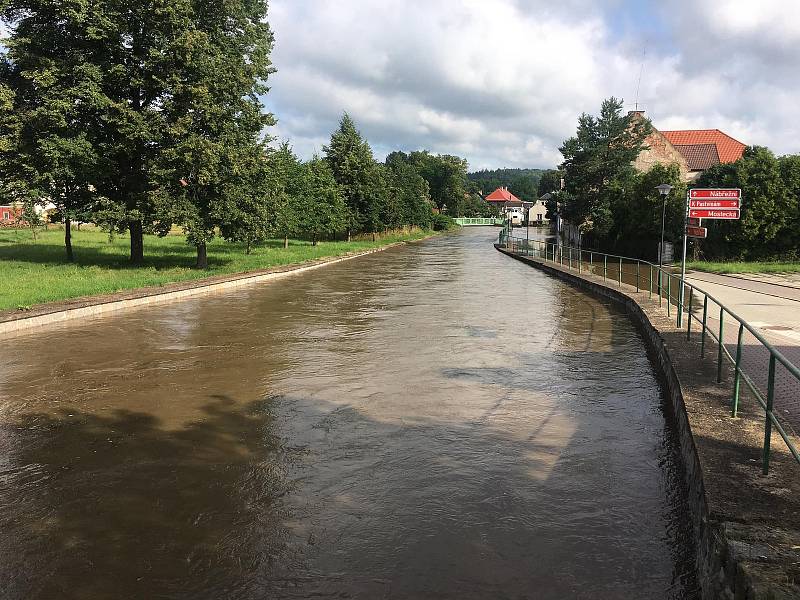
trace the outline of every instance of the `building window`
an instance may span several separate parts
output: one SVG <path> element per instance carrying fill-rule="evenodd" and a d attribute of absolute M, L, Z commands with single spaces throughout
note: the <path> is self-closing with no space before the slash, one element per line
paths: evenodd
<path fill-rule="evenodd" d="M 8 211 L 4 211 L 3 214 L 3 220 L 9 220 L 10 218 L 9 212 Z"/>

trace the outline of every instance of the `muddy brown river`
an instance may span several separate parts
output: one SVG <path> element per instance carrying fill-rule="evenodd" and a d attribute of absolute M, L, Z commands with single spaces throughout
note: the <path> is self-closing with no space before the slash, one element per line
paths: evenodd
<path fill-rule="evenodd" d="M 0 599 L 115 598 L 383 598 L 680 599 L 697 597 L 690 523 L 674 435 L 662 412 L 663 395 L 639 334 L 620 309 L 567 286 L 495 251 L 496 228 L 475 228 L 326 267 L 268 284 L 51 327 L 0 340 Z"/>

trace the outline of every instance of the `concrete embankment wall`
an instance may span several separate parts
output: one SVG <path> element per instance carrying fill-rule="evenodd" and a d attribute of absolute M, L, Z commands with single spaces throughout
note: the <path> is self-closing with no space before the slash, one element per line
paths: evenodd
<path fill-rule="evenodd" d="M 692 426 L 693 421 L 706 433 L 702 419 L 709 415 L 692 415 L 686 404 L 681 379 L 690 379 L 682 368 L 678 374 L 661 329 L 662 323 L 654 324 L 653 315 L 648 313 L 631 294 L 539 260 L 516 255 L 497 245 L 498 250 L 511 257 L 533 266 L 578 288 L 621 304 L 642 333 L 665 390 L 667 398 L 667 417 L 672 420 L 677 431 L 682 456 L 696 543 L 696 563 L 703 599 L 751 599 L 798 598 L 793 576 L 781 572 L 793 558 L 777 551 L 771 563 L 768 557 L 753 557 L 760 549 L 758 545 L 768 546 L 771 541 L 777 546 L 782 545 L 791 550 L 798 541 L 791 542 L 795 531 L 769 531 L 769 526 L 762 523 L 752 526 L 737 522 L 729 515 L 737 513 L 737 508 L 727 505 L 707 489 L 707 478 L 715 491 L 725 485 L 737 485 L 736 481 L 724 481 L 729 476 L 715 451 L 704 447 L 699 452 Z M 737 468 L 729 457 L 724 457 L 728 468 Z M 743 492 L 743 501 L 748 501 L 748 494 Z M 699 399 L 692 393 L 693 404 Z M 712 445 L 704 438 L 704 446 Z M 709 497 L 714 498 L 710 509 Z M 766 559 L 761 566 L 760 558 Z"/>
<path fill-rule="evenodd" d="M 399 242 L 381 247 L 355 252 L 342 256 L 324 258 L 305 263 L 278 267 L 256 272 L 211 277 L 207 279 L 180 282 L 159 287 L 134 289 L 108 295 L 75 299 L 38 306 L 29 311 L 6 311 L 0 314 L 0 335 L 4 335 L 71 320 L 81 319 L 143 306 L 167 303 L 195 296 L 224 292 L 233 288 L 267 282 L 298 274 L 402 245 L 408 242 Z"/>

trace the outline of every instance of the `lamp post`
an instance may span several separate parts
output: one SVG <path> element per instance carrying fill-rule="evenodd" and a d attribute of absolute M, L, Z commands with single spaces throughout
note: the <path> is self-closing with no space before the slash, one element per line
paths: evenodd
<path fill-rule="evenodd" d="M 654 188 L 658 190 L 663 202 L 662 211 L 661 236 L 661 240 L 658 253 L 659 257 L 659 281 L 658 286 L 659 296 L 661 293 L 661 286 L 663 262 L 664 241 L 665 225 L 665 216 L 667 199 L 669 194 L 673 188 L 673 186 L 666 184 L 662 184 Z"/>
<path fill-rule="evenodd" d="M 526 222 L 526 254 L 529 254 L 529 231 L 530 209 L 530 205 L 526 210 L 523 202 L 523 212 L 525 216 Z"/>

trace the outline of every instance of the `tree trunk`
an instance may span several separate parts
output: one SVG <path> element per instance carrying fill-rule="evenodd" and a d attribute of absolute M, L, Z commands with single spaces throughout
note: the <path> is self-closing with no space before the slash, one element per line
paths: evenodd
<path fill-rule="evenodd" d="M 196 245 L 197 252 L 196 269 L 208 269 L 207 247 L 205 242 L 201 242 Z"/>
<path fill-rule="evenodd" d="M 288 249 L 289 245 L 289 243 L 288 236 L 285 236 L 284 239 L 284 246 L 283 244 L 284 249 Z"/>
<path fill-rule="evenodd" d="M 347 242 L 351 242 L 351 232 L 348 228 L 347 233 Z"/>
<path fill-rule="evenodd" d="M 129 222 L 130 242 L 130 262 L 135 265 L 141 265 L 143 262 L 143 226 L 141 221 L 138 220 Z"/>
<path fill-rule="evenodd" d="M 376 233 L 374 232 L 372 232 L 372 241 L 375 242 L 376 240 Z"/>
<path fill-rule="evenodd" d="M 71 234 L 71 220 L 69 217 L 65 217 L 65 245 L 67 260 L 69 262 L 74 262 L 74 257 L 72 245 Z"/>
<path fill-rule="evenodd" d="M 313 234 L 312 239 L 312 246 L 317 246 L 318 244 L 317 235 L 315 234 Z"/>
<path fill-rule="evenodd" d="M 246 255 L 250 255 L 251 253 L 251 241 L 248 239 L 246 243 Z"/>

